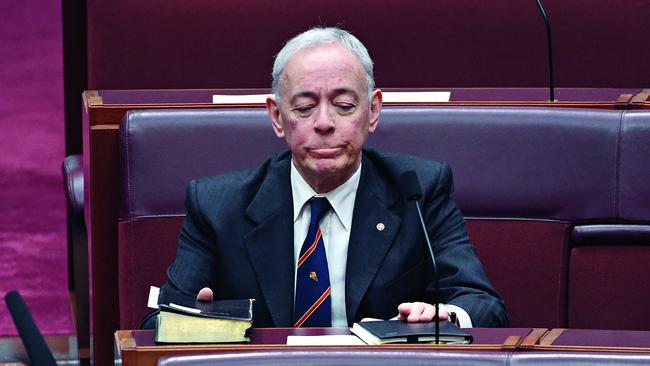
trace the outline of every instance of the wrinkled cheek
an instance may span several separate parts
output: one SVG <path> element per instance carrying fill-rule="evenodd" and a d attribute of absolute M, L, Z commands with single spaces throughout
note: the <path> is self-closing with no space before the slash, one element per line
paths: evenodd
<path fill-rule="evenodd" d="M 288 119 L 287 121 L 287 125 L 293 130 L 295 130 L 296 129 L 298 125 L 298 121 L 292 119 Z"/>
<path fill-rule="evenodd" d="M 284 136 L 287 143 L 293 152 L 301 155 L 306 154 L 304 147 L 306 143 L 306 139 L 299 134 L 296 134 L 294 130 Z"/>
<path fill-rule="evenodd" d="M 358 129 L 352 138 L 352 140 L 354 140 L 353 144 L 356 148 L 360 149 L 363 145 L 367 139 L 367 135 L 366 131 L 362 132 Z"/>

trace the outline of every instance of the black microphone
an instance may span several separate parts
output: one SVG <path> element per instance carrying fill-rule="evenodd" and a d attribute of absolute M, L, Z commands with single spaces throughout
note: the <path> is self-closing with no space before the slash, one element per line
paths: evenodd
<path fill-rule="evenodd" d="M 16 291 L 11 291 L 5 295 L 5 301 L 24 346 L 28 354 L 32 366 L 58 366 L 42 335 L 36 325 L 21 295 Z"/>
<path fill-rule="evenodd" d="M 551 102 L 555 101 L 554 92 L 553 64 L 552 55 L 552 34 L 550 25 L 547 16 L 546 12 L 540 0 L 536 0 L 537 5 L 540 11 L 544 21 L 547 33 L 548 53 L 548 62 L 549 78 L 550 100 Z"/>
<path fill-rule="evenodd" d="M 439 301 L 438 297 L 439 291 L 439 277 L 434 254 L 418 201 L 422 196 L 421 187 L 416 172 L 411 170 L 402 174 L 400 178 L 402 191 L 406 199 L 414 202 L 419 218 L 422 230 L 430 253 L 434 274 L 434 286 L 435 322 L 435 343 L 439 344 L 440 327 L 439 310 Z"/>

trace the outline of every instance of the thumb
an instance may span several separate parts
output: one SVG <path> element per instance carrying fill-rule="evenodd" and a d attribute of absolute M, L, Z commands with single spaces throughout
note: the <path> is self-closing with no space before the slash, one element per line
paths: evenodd
<path fill-rule="evenodd" d="M 205 287 L 201 289 L 197 295 L 196 299 L 200 301 L 213 301 L 213 292 L 210 288 L 206 287 Z"/>
<path fill-rule="evenodd" d="M 409 315 L 411 311 L 412 303 L 403 303 L 398 306 L 398 313 L 396 317 L 395 318 L 399 320 L 405 320 Z"/>

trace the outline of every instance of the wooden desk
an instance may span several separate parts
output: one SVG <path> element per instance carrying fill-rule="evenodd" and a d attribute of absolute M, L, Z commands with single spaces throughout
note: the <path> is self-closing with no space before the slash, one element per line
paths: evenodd
<path fill-rule="evenodd" d="M 118 131 L 120 122 L 126 110 L 164 108 L 217 108 L 211 101 L 212 94 L 230 92 L 251 93 L 268 92 L 264 90 L 121 90 L 84 91 L 83 151 L 85 191 L 85 219 L 88 231 L 91 281 L 94 296 L 91 300 L 93 331 L 93 345 L 94 361 L 97 366 L 108 366 L 112 361 L 111 339 L 113 332 L 120 328 L 118 309 L 117 244 L 118 240 L 117 225 L 120 196 Z M 630 104 L 631 100 L 643 90 L 639 89 L 590 89 L 558 88 L 555 93 L 560 101 L 551 103 L 546 100 L 548 94 L 546 88 L 501 88 L 497 89 L 483 88 L 455 88 L 439 90 L 451 90 L 451 102 L 433 104 L 443 106 L 539 106 L 603 108 L 607 109 L 639 107 L 647 104 Z"/>
<path fill-rule="evenodd" d="M 629 102 L 634 108 L 650 108 L 650 89 L 643 89 L 632 97 Z"/>
<path fill-rule="evenodd" d="M 646 331 L 618 330 L 563 329 L 562 327 L 545 331 L 540 335 L 541 329 L 534 334 L 532 333 L 521 342 L 520 348 L 529 350 L 542 351 L 610 352 L 621 352 L 650 353 L 650 332 Z"/>
<path fill-rule="evenodd" d="M 120 330 L 115 333 L 116 364 L 121 361 L 122 366 L 155 366 L 159 358 L 166 356 L 221 352 L 278 350 L 289 349 L 321 349 L 326 348 L 364 349 L 369 347 L 396 350 L 441 351 L 477 351 L 510 352 L 514 351 L 522 339 L 531 333 L 532 328 L 475 328 L 467 330 L 474 336 L 474 344 L 452 345 L 412 344 L 395 344 L 375 346 L 364 345 L 358 346 L 286 346 L 286 339 L 288 335 L 344 335 L 351 334 L 348 328 L 258 328 L 253 330 L 251 343 L 243 344 L 163 345 L 156 345 L 154 341 L 154 330 Z"/>

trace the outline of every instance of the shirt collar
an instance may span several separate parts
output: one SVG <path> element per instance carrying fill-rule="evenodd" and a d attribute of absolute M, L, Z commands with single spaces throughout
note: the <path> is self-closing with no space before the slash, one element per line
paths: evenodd
<path fill-rule="evenodd" d="M 319 194 L 313 190 L 300 174 L 294 164 L 294 160 L 292 159 L 290 178 L 291 182 L 294 213 L 293 217 L 294 223 L 298 219 L 308 200 L 315 196 L 326 197 L 332 207 L 335 214 L 338 218 L 345 229 L 349 231 L 351 226 L 355 200 L 358 187 L 360 180 L 361 164 L 352 176 L 348 180 L 338 187 L 333 190 L 323 194 Z"/>

